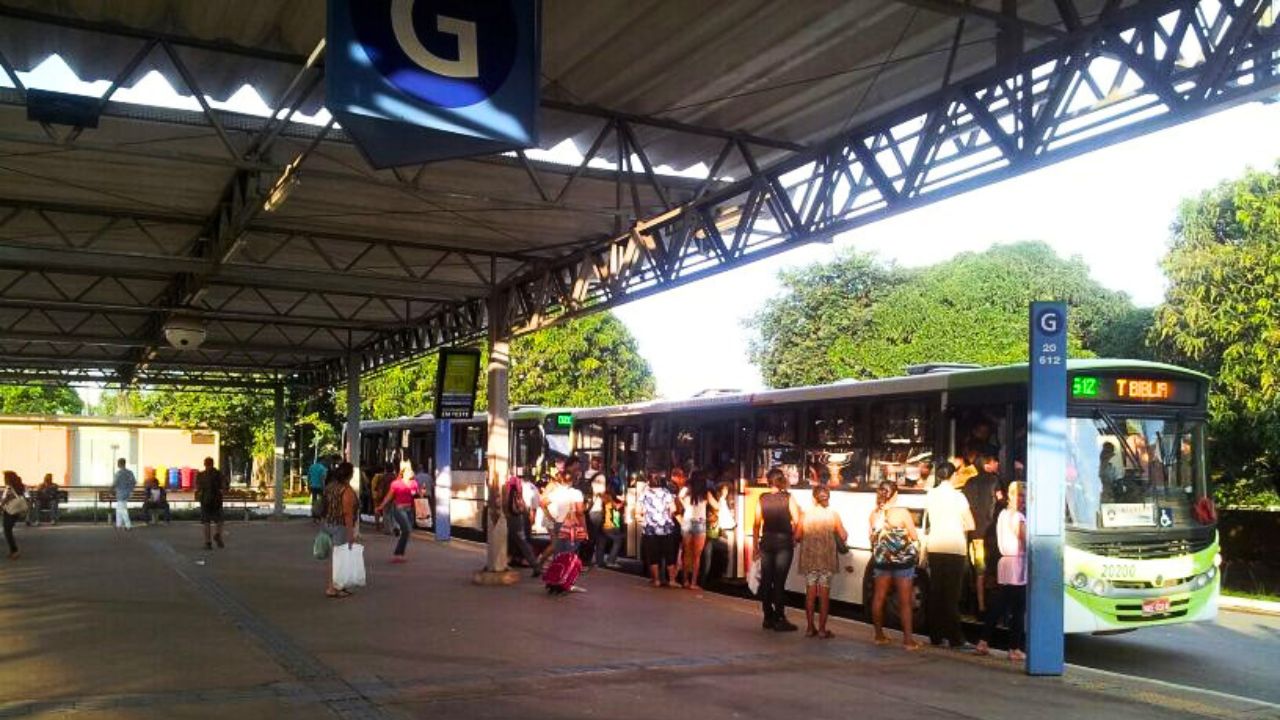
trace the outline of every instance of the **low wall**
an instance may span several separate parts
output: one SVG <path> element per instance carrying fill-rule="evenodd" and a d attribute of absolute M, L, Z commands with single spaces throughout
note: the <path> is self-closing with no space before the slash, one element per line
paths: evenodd
<path fill-rule="evenodd" d="M 1219 533 L 1223 558 L 1223 579 L 1225 588 L 1244 592 L 1280 595 L 1280 511 L 1248 510 L 1227 510 L 1219 511 Z"/>

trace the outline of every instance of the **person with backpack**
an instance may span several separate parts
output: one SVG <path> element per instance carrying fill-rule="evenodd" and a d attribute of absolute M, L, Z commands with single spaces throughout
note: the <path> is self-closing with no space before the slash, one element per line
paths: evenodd
<path fill-rule="evenodd" d="M 869 532 L 872 548 L 872 561 L 874 584 L 872 603 L 872 614 L 875 644 L 884 645 L 891 642 L 884 632 L 884 607 L 891 587 L 896 592 L 901 615 L 904 649 L 917 652 L 923 646 L 914 639 L 912 610 L 915 571 L 919 558 L 917 529 L 910 511 L 897 505 L 898 489 L 893 480 L 883 480 L 877 488 L 877 506 L 869 518 Z"/>
<path fill-rule="evenodd" d="M 539 577 L 541 573 L 541 565 L 531 545 L 530 538 L 533 516 L 533 508 L 537 507 L 539 500 L 536 487 L 531 483 L 525 483 L 517 476 L 511 475 L 505 485 L 503 508 L 507 523 L 508 542 L 515 547 L 532 571 L 532 577 Z"/>

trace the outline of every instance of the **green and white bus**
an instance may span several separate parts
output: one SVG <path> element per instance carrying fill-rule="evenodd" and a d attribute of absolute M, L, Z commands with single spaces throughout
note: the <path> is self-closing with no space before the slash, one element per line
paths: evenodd
<path fill-rule="evenodd" d="M 665 471 L 675 466 L 704 468 L 735 482 L 736 529 L 717 541 L 715 572 L 739 578 L 750 561 L 746 538 L 766 470 L 781 466 L 797 491 L 820 482 L 832 488 L 831 503 L 849 529 L 854 571 L 833 578 L 832 598 L 862 605 L 870 588 L 868 518 L 875 504 L 874 487 L 887 478 L 899 484 L 901 503 L 921 516 L 931 464 L 974 450 L 997 457 L 1002 483 L 1022 478 L 1026 455 L 1028 367 L 1024 364 L 998 367 L 920 366 L 903 377 L 579 410 L 573 412 L 575 450 L 585 456 L 599 455 L 613 472 L 636 479 L 647 470 Z M 1076 360 L 1068 362 L 1068 470 L 1065 478 L 1065 632 L 1072 633 L 1119 631 L 1153 625 L 1208 620 L 1216 617 L 1220 560 L 1215 518 L 1205 474 L 1205 423 L 1208 377 L 1179 367 L 1138 361 Z M 925 602 L 926 574 L 917 582 L 916 604 Z M 793 571 L 787 588 L 802 592 L 802 579 Z M 794 492 L 802 507 L 812 501 L 810 492 Z"/>

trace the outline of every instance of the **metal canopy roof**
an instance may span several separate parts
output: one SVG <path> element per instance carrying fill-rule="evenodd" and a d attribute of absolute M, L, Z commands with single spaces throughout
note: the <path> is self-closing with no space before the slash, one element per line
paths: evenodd
<path fill-rule="evenodd" d="M 1074 83 L 1092 94 L 1091 112 L 1147 93 L 1184 117 L 1250 98 L 1277 81 L 1273 0 L 1240 0 L 1208 13 L 1205 3 L 1097 0 L 997 0 L 644 2 L 548 0 L 544 5 L 542 149 L 571 138 L 585 159 L 576 167 L 519 156 L 498 156 L 382 171 L 371 170 L 337 126 L 291 121 L 323 107 L 323 3 L 313 0 L 100 0 L 0 0 L 0 68 L 26 72 L 56 52 L 84 81 L 104 81 L 100 125 L 85 130 L 29 122 L 24 87 L 0 90 L 0 378 L 160 383 L 333 382 L 352 356 L 367 370 L 446 343 L 478 338 L 489 321 L 486 297 L 501 295 L 504 324 L 520 332 L 551 319 L 602 308 L 851 227 L 858 205 L 800 199 L 800 192 L 874 195 L 860 223 L 928 200 L 925 166 L 949 156 L 915 149 L 953 141 L 957 156 L 995 146 L 1014 173 L 1054 160 L 1036 150 L 1015 163 L 1024 129 L 1017 93 L 1049 95 L 1054 112 L 1068 92 L 1043 78 L 1081 72 L 1081 59 L 1133 56 L 1133 74 Z M 191 106 L 189 110 L 134 105 L 117 96 L 154 70 Z M 174 317 L 204 321 L 209 337 L 199 350 L 173 350 L 163 340 L 163 326 Z M 211 109 L 251 85 L 277 119 Z M 284 167 L 297 161 L 296 184 L 273 212 L 261 208 Z M 1217 83 L 1186 112 L 1177 104 L 1194 93 L 1187 62 Z M 884 137 L 841 146 L 844 137 L 866 129 Z M 671 175 L 701 163 L 714 180 Z M 908 134 L 886 131 L 913 117 L 926 119 Z M 1202 49 L 1198 63 L 1179 50 L 1187 41 Z M 1028 99 L 1026 119 L 1047 104 Z"/>

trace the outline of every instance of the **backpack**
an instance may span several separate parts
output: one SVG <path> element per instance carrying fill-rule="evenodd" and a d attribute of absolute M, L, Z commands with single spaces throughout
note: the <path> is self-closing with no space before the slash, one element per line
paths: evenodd
<path fill-rule="evenodd" d="M 508 481 L 506 485 L 504 509 L 509 516 L 522 516 L 528 513 L 529 508 L 523 497 L 523 488 L 522 483 L 519 478 L 512 476 Z"/>

